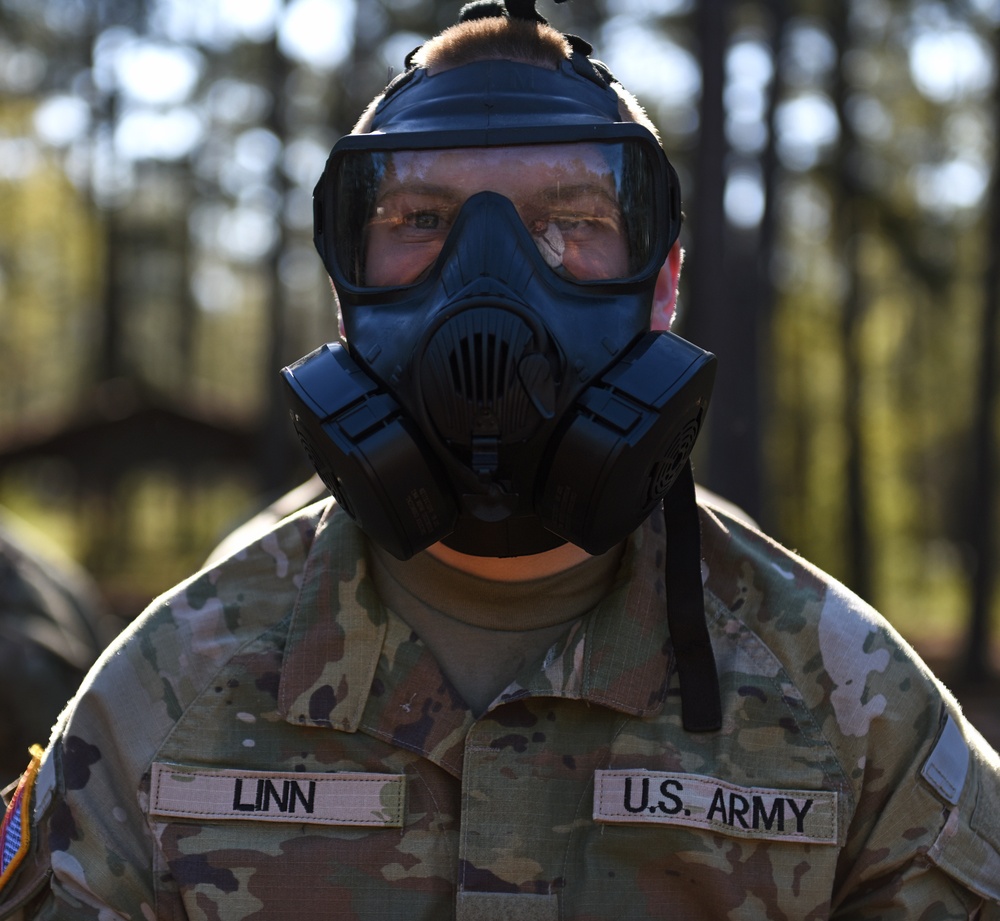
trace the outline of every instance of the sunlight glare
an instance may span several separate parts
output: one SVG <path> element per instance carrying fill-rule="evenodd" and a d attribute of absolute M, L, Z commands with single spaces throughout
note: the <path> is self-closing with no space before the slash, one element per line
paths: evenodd
<path fill-rule="evenodd" d="M 58 95 L 49 98 L 40 104 L 34 115 L 35 132 L 44 143 L 58 147 L 66 146 L 84 135 L 90 126 L 90 111 L 85 101 L 78 97 L 66 95 Z"/>
<path fill-rule="evenodd" d="M 262 42 L 272 38 L 282 0 L 159 0 L 153 13 L 160 33 L 178 42 L 197 42 L 213 47 L 224 47 L 238 40 Z"/>
<path fill-rule="evenodd" d="M 201 56 L 190 47 L 167 45 L 142 39 L 122 44 L 116 51 L 113 65 L 118 84 L 123 92 L 135 101 L 151 105 L 176 105 L 188 99 L 198 80 L 202 65 Z"/>
<path fill-rule="evenodd" d="M 928 98 L 937 103 L 953 103 L 965 96 L 983 91 L 992 85 L 994 66 L 990 52 L 981 38 L 969 30 L 957 27 L 941 31 L 928 30 L 917 36 L 910 47 L 909 62 L 912 77 L 919 91 Z"/>
<path fill-rule="evenodd" d="M 279 31 L 279 45 L 284 53 L 293 59 L 322 70 L 334 69 L 343 61 L 353 44 L 353 32 L 356 7 L 354 0 L 293 0 L 283 16 Z"/>
<path fill-rule="evenodd" d="M 955 212 L 974 208 L 982 203 L 989 180 L 989 171 L 983 163 L 968 159 L 959 158 L 940 164 L 926 164 L 914 168 L 911 179 L 918 202 L 927 210 L 946 216 Z"/>
<path fill-rule="evenodd" d="M 741 229 L 751 229 L 759 225 L 763 217 L 766 203 L 760 171 L 742 168 L 732 170 L 727 179 L 724 192 L 724 207 L 727 218 L 733 225 Z"/>
<path fill-rule="evenodd" d="M 603 29 L 601 38 L 602 58 L 619 80 L 647 104 L 665 107 L 687 105 L 697 98 L 701 90 L 701 75 L 698 63 L 692 54 L 661 33 L 632 20 L 620 17 L 610 20 Z"/>
<path fill-rule="evenodd" d="M 169 110 L 164 112 L 143 108 L 128 112 L 119 122 L 115 131 L 115 149 L 118 154 L 130 160 L 154 159 L 167 160 L 179 160 L 191 153 L 204 136 L 204 125 L 192 109 L 184 107 Z"/>
<path fill-rule="evenodd" d="M 839 122 L 832 102 L 826 95 L 819 93 L 805 93 L 780 105 L 775 115 L 778 152 L 784 164 L 790 169 L 802 171 L 810 169 L 818 163 L 823 149 L 833 145 L 839 137 Z"/>

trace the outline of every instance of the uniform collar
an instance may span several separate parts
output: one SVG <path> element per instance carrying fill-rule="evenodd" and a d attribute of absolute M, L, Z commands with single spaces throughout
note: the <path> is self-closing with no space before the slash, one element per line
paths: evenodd
<path fill-rule="evenodd" d="M 351 733 L 357 730 L 372 683 L 386 634 L 387 614 L 376 596 L 367 565 L 363 535 L 345 513 L 331 501 L 321 517 L 305 565 L 292 616 L 282 666 L 278 702 L 279 710 L 289 723 L 334 728 Z"/>
<path fill-rule="evenodd" d="M 462 743 L 475 720 L 419 639 L 377 599 L 368 569 L 364 537 L 347 515 L 331 503 L 322 516 L 305 566 L 291 621 L 283 660 L 278 704 L 288 723 L 353 732 L 361 730 L 427 757 L 453 773 L 460 774 Z M 663 562 L 664 540 L 662 518 L 655 513 L 629 539 L 620 573 L 610 594 L 549 651 L 541 667 L 521 673 L 490 710 L 527 697 L 552 697 L 581 700 L 635 716 L 649 716 L 661 711 L 667 695 L 672 659 L 665 614 Z"/>
<path fill-rule="evenodd" d="M 665 611 L 664 557 L 665 545 L 662 517 L 655 513 L 629 538 L 619 575 L 611 592 L 550 652 L 542 669 L 525 677 L 524 684 L 507 690 L 507 699 L 529 696 L 558 696 L 606 706 L 634 716 L 649 716 L 661 711 L 666 697 L 672 661 Z"/>

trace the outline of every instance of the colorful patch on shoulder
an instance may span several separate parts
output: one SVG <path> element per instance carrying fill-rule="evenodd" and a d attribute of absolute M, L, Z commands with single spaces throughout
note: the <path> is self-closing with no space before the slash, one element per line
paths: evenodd
<path fill-rule="evenodd" d="M 30 820 L 31 795 L 41 762 L 42 750 L 37 744 L 31 748 L 32 760 L 22 777 L 7 807 L 0 829 L 0 892 L 15 873 L 29 850 L 31 825 Z"/>

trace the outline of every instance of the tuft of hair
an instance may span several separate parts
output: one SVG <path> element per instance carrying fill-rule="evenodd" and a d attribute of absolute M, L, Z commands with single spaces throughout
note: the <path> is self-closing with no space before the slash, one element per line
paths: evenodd
<path fill-rule="evenodd" d="M 572 56 L 572 47 L 563 34 L 546 24 L 488 14 L 483 18 L 469 19 L 452 26 L 430 39 L 412 55 L 411 66 L 422 67 L 433 73 L 484 60 L 508 60 L 555 69 Z M 622 120 L 643 124 L 661 144 L 659 132 L 633 94 L 616 81 L 610 86 L 618 96 Z M 383 96 L 379 95 L 371 102 L 354 127 L 352 134 L 369 132 L 376 108 Z M 485 0 L 483 8 L 490 6 L 490 0 Z"/>
<path fill-rule="evenodd" d="M 545 24 L 494 16 L 486 16 L 453 25 L 428 41 L 413 55 L 412 64 L 433 72 L 483 60 L 511 60 L 556 69 L 562 61 L 570 57 L 572 50 L 568 42 L 560 32 Z"/>

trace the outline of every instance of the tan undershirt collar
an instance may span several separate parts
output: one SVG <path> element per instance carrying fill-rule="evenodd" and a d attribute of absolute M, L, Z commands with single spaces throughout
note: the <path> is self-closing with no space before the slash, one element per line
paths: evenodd
<path fill-rule="evenodd" d="M 480 714 L 528 663 L 540 659 L 571 623 L 594 607 L 611 589 L 620 565 L 624 545 L 551 576 L 519 582 L 485 580 L 453 568 L 425 552 L 403 563 L 369 542 L 371 568 L 376 590 L 383 604 L 399 616 L 428 646 L 443 670 L 473 711 Z"/>

